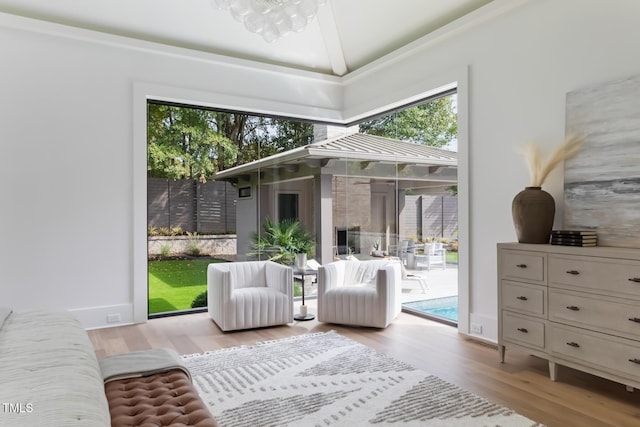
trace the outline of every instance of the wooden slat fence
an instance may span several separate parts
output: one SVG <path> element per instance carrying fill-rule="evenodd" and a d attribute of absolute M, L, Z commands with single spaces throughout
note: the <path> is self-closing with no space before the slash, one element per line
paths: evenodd
<path fill-rule="evenodd" d="M 449 240 L 453 240 L 457 239 L 458 222 L 457 205 L 457 196 L 445 195 L 409 195 L 405 196 L 404 217 L 404 238 L 416 238 L 422 240 L 429 238 L 445 238 Z"/>
<path fill-rule="evenodd" d="M 171 180 L 156 178 L 149 178 L 147 183 L 148 203 L 148 225 L 160 228 L 169 228 L 180 227 L 185 231 L 207 234 L 214 233 L 219 234 L 235 232 L 236 203 L 236 190 L 231 184 L 220 181 L 211 181 L 203 183 L 192 180 Z"/>

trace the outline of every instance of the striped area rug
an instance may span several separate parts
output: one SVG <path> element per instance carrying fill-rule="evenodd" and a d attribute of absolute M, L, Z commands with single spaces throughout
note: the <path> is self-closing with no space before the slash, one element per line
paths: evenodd
<path fill-rule="evenodd" d="M 310 426 L 384 426 L 475 427 L 482 426 L 537 427 L 541 425 L 506 408 L 492 403 L 476 395 L 333 332 L 308 334 L 285 339 L 265 342 L 250 346 L 235 347 L 198 355 L 183 356 L 185 363 L 190 370 L 197 389 L 222 427 Z"/>

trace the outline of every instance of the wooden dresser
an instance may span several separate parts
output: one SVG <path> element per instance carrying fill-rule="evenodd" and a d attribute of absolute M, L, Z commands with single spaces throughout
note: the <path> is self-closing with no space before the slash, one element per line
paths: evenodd
<path fill-rule="evenodd" d="M 502 243 L 498 245 L 498 336 L 500 359 L 504 362 L 506 348 L 518 348 L 549 361 L 550 379 L 556 380 L 558 365 L 568 366 L 624 384 L 629 391 L 640 387 L 640 249 L 601 247 L 576 247 L 532 244 Z"/>

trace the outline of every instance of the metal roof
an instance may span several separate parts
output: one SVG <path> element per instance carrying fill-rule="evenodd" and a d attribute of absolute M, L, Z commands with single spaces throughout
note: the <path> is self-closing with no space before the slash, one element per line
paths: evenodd
<path fill-rule="evenodd" d="M 297 162 L 308 159 L 332 159 L 368 161 L 396 162 L 406 164 L 442 166 L 457 166 L 457 152 L 432 147 L 421 144 L 361 133 L 355 133 L 349 135 L 312 143 L 306 146 L 300 147 L 294 149 L 222 171 L 215 174 L 214 179 L 223 179 L 257 170 L 261 168 Z"/>
<path fill-rule="evenodd" d="M 417 163 L 423 163 L 449 165 L 457 165 L 457 153 L 455 152 L 432 147 L 422 144 L 360 133 L 350 135 L 312 144 L 306 147 L 311 152 L 315 154 L 324 153 L 333 157 L 354 157 L 365 160 L 389 160 L 394 161 L 400 158 Z"/>

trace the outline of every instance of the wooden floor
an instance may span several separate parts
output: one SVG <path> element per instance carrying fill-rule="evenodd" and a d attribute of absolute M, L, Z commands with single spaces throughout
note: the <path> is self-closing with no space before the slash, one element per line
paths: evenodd
<path fill-rule="evenodd" d="M 497 349 L 493 346 L 463 337 L 455 328 L 403 313 L 385 330 L 346 327 L 319 323 L 315 321 L 299 322 L 289 325 L 249 331 L 222 333 L 206 314 L 202 313 L 151 320 L 144 324 L 88 331 L 98 357 L 132 351 L 160 347 L 171 347 L 181 354 L 190 354 L 313 332 L 334 330 L 352 339 L 406 362 L 495 402 L 511 408 L 525 416 L 551 427 L 613 427 L 640 426 L 640 390 L 629 394 L 622 385 L 560 366 L 557 382 L 549 381 L 547 362 L 521 352 L 507 350 L 506 363 L 499 363 Z"/>

